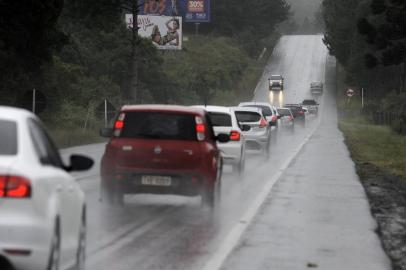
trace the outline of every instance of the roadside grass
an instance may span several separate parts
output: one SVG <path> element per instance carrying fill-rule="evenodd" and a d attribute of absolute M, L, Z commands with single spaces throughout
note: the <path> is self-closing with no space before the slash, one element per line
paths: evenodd
<path fill-rule="evenodd" d="M 406 179 L 406 136 L 402 136 L 395 133 L 388 127 L 375 125 L 368 123 L 368 120 L 359 115 L 358 116 L 341 118 L 339 122 L 339 126 L 346 139 L 346 143 L 356 163 L 370 163 L 387 170 L 403 179 Z"/>

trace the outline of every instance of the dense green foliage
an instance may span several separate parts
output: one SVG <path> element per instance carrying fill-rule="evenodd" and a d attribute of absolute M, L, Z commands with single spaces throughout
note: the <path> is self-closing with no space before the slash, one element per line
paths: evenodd
<path fill-rule="evenodd" d="M 371 53 L 366 55 L 367 63 L 369 66 L 373 67 L 378 64 L 382 64 L 386 66 L 391 65 L 400 65 L 406 61 L 406 1 L 396 0 L 385 1 L 383 0 L 372 0 L 371 5 L 371 12 L 368 16 L 360 18 L 358 21 L 358 26 L 359 32 L 365 36 L 367 41 L 372 46 Z"/>
<path fill-rule="evenodd" d="M 323 14 L 326 25 L 326 31 L 324 40 L 330 51 L 344 68 L 346 72 L 346 84 L 359 89 L 364 88 L 366 94 L 367 110 L 383 110 L 395 113 L 402 113 L 401 117 L 406 118 L 406 113 L 395 104 L 390 102 L 396 99 L 401 99 L 405 88 L 406 71 L 405 67 L 406 55 L 406 0 L 344 0 L 340 1 L 330 0 L 323 0 Z M 404 128 L 405 122 L 399 122 L 395 130 L 399 131 Z M 390 93 L 395 93 L 396 97 L 383 100 Z"/>
<path fill-rule="evenodd" d="M 237 39 L 238 43 L 240 44 L 253 56 L 256 52 L 263 39 L 269 36 L 269 34 L 273 32 L 276 26 L 287 18 L 290 6 L 283 0 L 258 0 L 254 1 L 234 0 L 223 0 L 221 1 L 216 1 L 216 5 L 213 11 L 214 21 L 212 28 L 216 33 Z"/>
<path fill-rule="evenodd" d="M 63 4 L 63 0 L 25 1 L 3 0 L 0 3 L 0 90 L 2 94 L 2 103 L 12 104 L 24 90 L 33 89 L 33 85 L 41 83 L 39 77 L 41 71 L 41 66 L 45 63 L 50 62 L 53 50 L 62 46 L 66 40 L 66 36 L 57 28 L 56 23 L 62 11 Z"/>

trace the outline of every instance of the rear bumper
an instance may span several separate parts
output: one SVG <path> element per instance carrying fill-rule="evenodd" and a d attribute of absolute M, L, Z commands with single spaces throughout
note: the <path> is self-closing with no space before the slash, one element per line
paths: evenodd
<path fill-rule="evenodd" d="M 200 194 L 203 189 L 213 186 L 215 181 L 215 176 L 213 176 L 199 172 L 185 172 L 179 173 L 160 171 L 137 171 L 131 172 L 125 171 L 127 172 L 117 172 L 115 176 L 103 176 L 102 179 L 107 184 L 106 187 L 111 191 L 117 191 L 123 194 L 169 194 L 189 196 L 196 196 Z M 146 185 L 142 183 L 142 175 L 151 176 L 166 176 L 171 178 L 170 185 L 166 186 L 167 185 Z"/>
<path fill-rule="evenodd" d="M 301 121 L 301 122 L 305 121 L 305 115 L 297 115 L 294 119 L 294 121 Z"/>
<path fill-rule="evenodd" d="M 292 121 L 288 122 L 284 122 L 280 124 L 280 127 L 283 128 L 290 128 L 294 126 L 294 122 Z"/>
<path fill-rule="evenodd" d="M 224 164 L 231 164 L 231 165 L 239 163 L 242 157 L 242 144 L 241 142 L 239 143 L 234 143 L 218 144 L 218 146 L 221 152 L 223 159 Z"/>
<path fill-rule="evenodd" d="M 48 225 L 42 220 L 25 216 L 6 218 L 0 219 L 0 256 L 7 259 L 15 269 L 22 270 L 41 270 L 46 269 L 48 261 L 50 248 L 50 244 L 53 230 L 52 226 Z M 15 255 L 9 251 L 23 251 L 28 253 L 22 255 Z"/>
<path fill-rule="evenodd" d="M 269 144 L 269 136 L 265 135 L 267 136 L 254 137 L 256 136 L 247 136 L 246 139 L 246 149 L 249 150 L 263 150 L 267 148 Z"/>

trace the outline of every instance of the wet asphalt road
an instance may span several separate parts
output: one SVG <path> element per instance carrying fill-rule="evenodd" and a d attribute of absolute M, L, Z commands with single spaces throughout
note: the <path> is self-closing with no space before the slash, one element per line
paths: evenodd
<path fill-rule="evenodd" d="M 244 219 L 247 213 L 255 214 L 257 209 L 256 204 L 262 204 L 259 196 L 266 186 L 271 187 L 269 179 L 278 180 L 278 176 L 286 173 L 285 167 L 298 153 L 299 147 L 305 146 L 309 136 L 323 125 L 323 113 L 324 109 L 323 97 L 321 101 L 321 116 L 307 118 L 305 127 L 297 126 L 294 133 L 281 130 L 277 131 L 271 150 L 271 158 L 267 160 L 253 154 L 248 155 L 245 177 L 239 178 L 232 174 L 230 168 L 226 167 L 223 179 L 221 204 L 213 211 L 201 207 L 199 197 L 193 198 L 173 196 L 143 195 L 126 196 L 124 208 L 112 208 L 99 201 L 99 184 L 98 165 L 90 172 L 77 175 L 87 196 L 88 218 L 88 248 L 87 269 L 113 269 L 117 270 L 150 269 L 216 269 L 221 266 L 227 269 L 234 269 L 242 265 L 241 269 L 270 269 L 261 264 L 249 264 L 250 260 L 255 260 L 255 252 L 249 251 L 245 252 L 241 245 L 224 261 L 234 245 L 239 243 L 238 233 L 235 243 L 230 242 L 230 232 L 240 224 L 248 227 L 251 220 Z M 297 103 L 310 96 L 308 87 L 311 81 L 319 80 L 323 81 L 326 74 L 326 63 L 335 64 L 329 57 L 320 36 L 289 36 L 281 39 L 266 69 L 263 77 L 255 90 L 255 100 L 264 101 L 270 99 L 267 84 L 267 76 L 272 73 L 280 73 L 284 75 L 286 84 L 283 99 L 283 103 Z M 104 149 L 102 143 L 88 146 L 63 150 L 64 154 L 71 152 L 79 152 L 92 156 L 98 163 Z M 247 235 L 242 229 L 242 240 L 246 241 L 262 214 L 256 217 Z M 255 236 L 270 233 L 266 230 L 259 228 Z M 281 259 L 286 259 L 286 254 L 281 254 Z M 300 173 L 306 177 L 306 169 Z M 372 245 L 377 246 L 377 242 L 371 241 Z M 326 91 L 335 91 L 327 87 Z M 235 100 L 237 105 L 241 100 Z"/>

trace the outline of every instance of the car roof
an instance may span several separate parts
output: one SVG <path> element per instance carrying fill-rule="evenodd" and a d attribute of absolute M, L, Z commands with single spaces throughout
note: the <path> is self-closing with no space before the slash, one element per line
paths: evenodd
<path fill-rule="evenodd" d="M 231 114 L 231 108 L 229 107 L 222 106 L 204 105 L 196 105 L 191 107 L 203 109 L 209 112 L 215 112 Z"/>
<path fill-rule="evenodd" d="M 189 106 L 175 105 L 153 104 L 147 104 L 143 105 L 126 105 L 121 108 L 121 111 L 124 112 L 146 111 L 164 112 L 183 113 L 188 113 L 193 114 L 204 115 L 204 111 L 203 109 Z"/>
<path fill-rule="evenodd" d="M 283 107 L 278 107 L 277 110 L 289 110 L 292 114 L 291 108 Z"/>
<path fill-rule="evenodd" d="M 233 107 L 231 108 L 235 111 L 241 111 L 252 112 L 256 112 L 262 115 L 262 109 L 255 107 Z"/>
<path fill-rule="evenodd" d="M 24 120 L 30 117 L 32 118 L 36 118 L 36 116 L 28 110 L 14 107 L 4 106 L 0 106 L 0 119 L 4 120 L 15 121 L 17 122 L 20 121 Z"/>
<path fill-rule="evenodd" d="M 254 105 L 267 106 L 272 107 L 272 105 L 266 102 L 258 102 L 252 101 L 254 102 L 242 102 L 237 106 L 241 107 L 239 106 Z"/>

